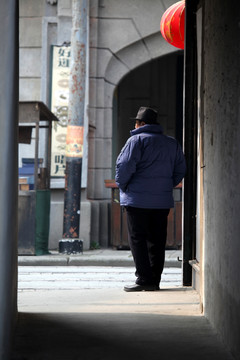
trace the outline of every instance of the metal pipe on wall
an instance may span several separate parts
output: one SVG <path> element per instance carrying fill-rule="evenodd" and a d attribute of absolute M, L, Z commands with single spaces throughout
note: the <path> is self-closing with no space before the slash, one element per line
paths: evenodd
<path fill-rule="evenodd" d="M 17 264 L 18 208 L 18 117 L 19 95 L 18 87 L 19 79 L 19 62 L 18 57 L 19 45 L 18 24 L 19 20 L 18 5 L 18 0 L 0 1 L 0 20 L 1 44 L 0 89 L 0 151 L 1 155 L 0 166 L 0 268 L 0 312 L 1 316 L 0 325 L 0 359 L 9 359 L 10 357 L 12 339 L 14 327 L 17 319 Z"/>

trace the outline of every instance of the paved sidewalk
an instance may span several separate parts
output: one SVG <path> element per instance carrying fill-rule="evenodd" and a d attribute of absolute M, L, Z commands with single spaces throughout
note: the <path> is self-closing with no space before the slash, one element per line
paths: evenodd
<path fill-rule="evenodd" d="M 149 359 L 154 360 L 213 360 L 233 360 L 216 335 L 207 320 L 200 312 L 199 296 L 194 290 L 186 288 L 174 288 L 170 287 L 161 291 L 134 293 L 127 293 L 120 289 L 113 288 L 103 289 L 47 290 L 27 290 L 19 293 L 20 300 L 19 307 L 19 319 L 16 331 L 15 344 L 12 354 L 11 360 L 121 360 L 145 360 Z"/>
<path fill-rule="evenodd" d="M 133 263 L 130 251 L 118 251 L 110 249 L 101 250 L 87 251 L 80 255 L 62 255 L 55 253 L 45 256 L 19 256 L 19 265 L 28 265 L 19 268 L 18 317 L 14 347 L 12 353 L 11 360 L 97 360 L 131 360 L 135 359 L 142 360 L 182 360 L 210 360 L 214 359 L 223 360 L 234 360 L 228 352 L 213 330 L 207 320 L 201 313 L 201 308 L 198 294 L 195 290 L 174 285 L 170 283 L 160 291 L 127 293 L 122 290 L 122 280 L 130 281 L 128 273 L 126 279 L 122 276 L 128 272 Z M 170 269 L 168 265 L 182 267 L 177 256 L 181 257 L 181 251 L 166 251 L 166 272 L 180 272 L 182 269 Z M 103 287 L 100 282 L 105 276 L 105 283 L 111 284 Z M 101 264 L 104 267 L 101 274 L 97 267 Z M 77 268 L 68 265 L 86 265 Z M 119 268 L 109 266 L 115 266 L 120 263 Z M 116 277 L 117 272 L 121 274 Z M 90 272 L 94 273 L 92 277 Z"/>
<path fill-rule="evenodd" d="M 34 256 L 24 255 L 18 256 L 18 265 L 21 266 L 134 266 L 132 255 L 130 250 L 100 249 L 98 250 L 91 250 L 85 251 L 81 254 L 72 255 L 64 254 L 60 254 L 56 251 L 51 251 L 50 255 Z M 167 250 L 166 253 L 165 263 L 165 267 L 176 267 L 181 268 L 181 261 L 178 260 L 182 258 L 182 250 Z"/>

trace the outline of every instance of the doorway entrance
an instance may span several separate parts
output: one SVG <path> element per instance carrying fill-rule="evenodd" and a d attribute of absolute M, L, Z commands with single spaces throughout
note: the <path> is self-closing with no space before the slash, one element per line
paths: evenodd
<path fill-rule="evenodd" d="M 119 84 L 115 91 L 113 103 L 113 171 L 118 154 L 128 138 L 130 130 L 135 126 L 128 118 L 136 115 L 137 111 L 140 106 L 152 106 L 157 108 L 159 113 L 159 120 L 163 128 L 165 134 L 175 137 L 182 145 L 183 111 L 183 51 L 177 51 L 177 52 L 166 55 L 140 66 L 126 75 Z"/>
<path fill-rule="evenodd" d="M 113 103 L 113 140 L 112 159 L 113 179 L 115 175 L 115 165 L 117 157 L 129 136 L 130 131 L 134 128 L 135 123 L 129 119 L 135 116 L 140 106 L 148 106 L 157 108 L 159 115 L 159 121 L 166 135 L 175 137 L 182 146 L 183 122 L 183 51 L 177 51 L 177 52 L 166 55 L 144 64 L 127 74 L 122 80 L 115 91 Z M 175 208 L 170 211 L 168 222 L 168 231 L 167 248 L 172 249 L 181 249 L 182 245 L 182 188 L 180 186 L 174 189 Z M 123 223 L 123 230 L 127 231 Z"/>

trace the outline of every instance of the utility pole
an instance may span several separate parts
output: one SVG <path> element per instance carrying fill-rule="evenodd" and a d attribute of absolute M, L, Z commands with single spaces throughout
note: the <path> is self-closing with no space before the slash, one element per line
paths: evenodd
<path fill-rule="evenodd" d="M 63 237 L 59 243 L 59 253 L 74 253 L 82 251 L 82 242 L 79 238 L 80 211 L 81 197 L 81 182 L 84 132 L 85 87 L 86 67 L 87 26 L 87 0 L 72 0 L 72 22 L 71 45 L 71 58 L 69 88 L 69 100 L 68 121 L 66 143 L 66 165 L 65 182 L 64 205 L 63 230 Z"/>

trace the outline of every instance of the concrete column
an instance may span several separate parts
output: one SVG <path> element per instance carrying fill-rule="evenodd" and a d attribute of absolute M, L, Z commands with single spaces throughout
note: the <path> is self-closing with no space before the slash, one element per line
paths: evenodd
<path fill-rule="evenodd" d="M 14 327 L 17 317 L 17 235 L 18 223 L 17 219 L 18 209 L 18 101 L 18 84 L 19 80 L 18 69 L 18 37 L 18 1 L 14 0 L 0 2 L 0 26 L 2 46 L 0 73 L 0 94 L 0 151 L 1 155 L 0 168 L 0 315 L 0 359 L 5 360 L 10 358 L 11 344 Z"/>

